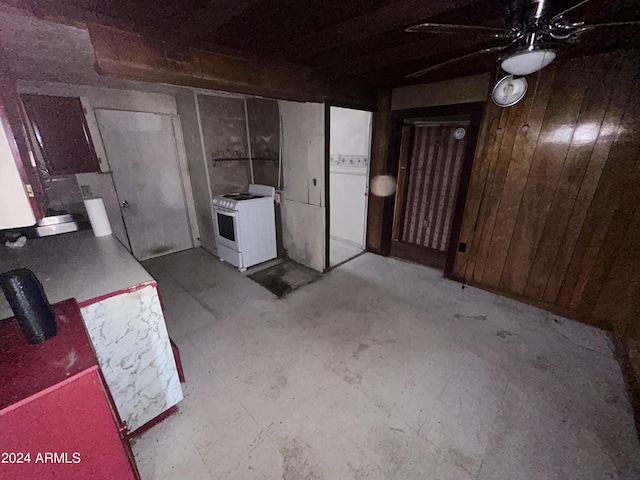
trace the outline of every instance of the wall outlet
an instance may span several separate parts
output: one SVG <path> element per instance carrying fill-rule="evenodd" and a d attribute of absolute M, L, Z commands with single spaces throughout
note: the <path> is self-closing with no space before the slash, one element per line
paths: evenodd
<path fill-rule="evenodd" d="M 88 185 L 80 185 L 82 196 L 84 198 L 90 198 L 93 196 L 91 187 Z"/>

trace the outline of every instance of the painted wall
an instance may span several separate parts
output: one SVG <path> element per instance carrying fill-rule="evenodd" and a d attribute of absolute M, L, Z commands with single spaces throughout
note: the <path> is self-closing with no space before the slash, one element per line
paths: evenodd
<path fill-rule="evenodd" d="M 280 141 L 280 114 L 277 100 L 254 97 L 249 97 L 247 101 L 247 119 L 252 157 L 252 167 L 254 174 L 254 183 L 268 185 L 278 188 L 279 163 Z"/>
<path fill-rule="evenodd" d="M 622 53 L 592 56 L 553 64 L 542 71 L 536 95 L 531 87 L 524 101 L 511 108 L 501 109 L 488 102 L 478 142 L 460 240 L 467 243 L 466 253 L 457 253 L 454 272 L 469 282 L 628 336 L 640 337 L 640 212 L 640 97 L 637 93 L 637 79 L 640 63 L 640 49 Z"/>
<path fill-rule="evenodd" d="M 371 124 L 372 113 L 366 111 L 342 108 L 338 107 L 331 107 L 330 132 L 330 154 L 355 155 L 369 156 Z"/>
<path fill-rule="evenodd" d="M 244 105 L 244 98 L 238 97 L 197 94 L 197 104 L 201 128 L 201 134 L 204 140 L 204 148 L 210 187 L 212 198 L 219 195 L 235 192 L 247 191 L 251 181 L 247 137 L 246 119 Z"/>
<path fill-rule="evenodd" d="M 443 81 L 397 88 L 392 90 L 391 110 L 398 110 L 464 103 L 481 102 L 485 101 L 490 90 L 492 79 L 490 73 L 456 78 Z"/>
<path fill-rule="evenodd" d="M 317 271 L 323 271 L 325 266 L 325 210 L 324 187 L 325 140 L 324 129 L 324 105 L 317 103 L 305 103 L 285 101 L 278 101 L 282 120 L 284 185 L 282 201 L 283 241 L 290 258 Z"/>

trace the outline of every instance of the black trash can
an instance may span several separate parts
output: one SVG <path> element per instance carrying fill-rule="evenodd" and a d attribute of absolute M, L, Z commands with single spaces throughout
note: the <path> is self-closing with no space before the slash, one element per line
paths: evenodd
<path fill-rule="evenodd" d="M 29 344 L 40 344 L 56 335 L 55 313 L 48 301 L 42 285 L 31 270 L 24 268 L 20 268 L 0 274 L 0 286 Z"/>

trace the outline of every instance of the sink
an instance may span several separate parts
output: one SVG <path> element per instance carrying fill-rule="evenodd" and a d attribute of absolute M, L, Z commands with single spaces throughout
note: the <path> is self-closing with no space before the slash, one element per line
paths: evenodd
<path fill-rule="evenodd" d="M 86 218 L 80 214 L 61 214 L 63 215 L 48 216 L 39 220 L 35 226 L 30 228 L 27 236 L 33 238 L 42 237 L 90 229 L 90 224 Z"/>

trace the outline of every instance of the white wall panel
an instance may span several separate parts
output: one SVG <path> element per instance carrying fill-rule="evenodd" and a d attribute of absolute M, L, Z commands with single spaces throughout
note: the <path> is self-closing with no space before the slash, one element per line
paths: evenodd
<path fill-rule="evenodd" d="M 284 191 L 282 208 L 283 240 L 285 248 L 292 259 L 304 265 L 323 272 L 325 264 L 325 236 L 326 228 L 324 203 L 325 147 L 324 122 L 324 104 L 279 101 L 279 106 L 282 120 L 284 185 Z"/>

